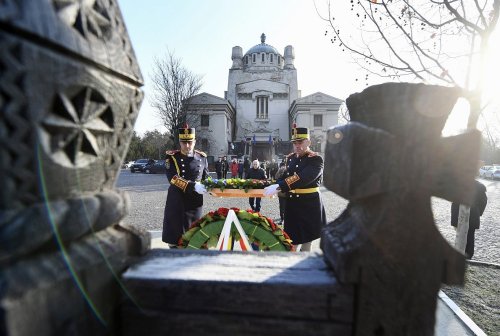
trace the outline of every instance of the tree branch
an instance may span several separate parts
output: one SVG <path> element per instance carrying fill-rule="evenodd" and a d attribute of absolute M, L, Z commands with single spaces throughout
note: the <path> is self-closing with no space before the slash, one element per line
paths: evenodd
<path fill-rule="evenodd" d="M 444 2 L 443 2 L 448 10 L 455 16 L 457 20 L 463 24 L 463 25 L 472 29 L 478 33 L 478 34 L 482 34 L 483 33 L 483 29 L 482 29 L 478 26 L 470 22 L 460 15 L 456 9 L 452 7 L 449 0 L 444 0 Z"/>

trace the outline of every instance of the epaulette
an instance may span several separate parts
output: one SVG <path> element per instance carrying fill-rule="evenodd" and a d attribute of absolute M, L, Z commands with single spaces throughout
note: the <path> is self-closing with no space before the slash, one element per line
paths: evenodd
<path fill-rule="evenodd" d="M 319 155 L 317 154 L 319 153 L 315 152 L 312 151 L 308 153 L 308 157 L 314 157 Z"/>
<path fill-rule="evenodd" d="M 290 153 L 287 155 L 285 156 L 288 158 L 295 154 L 293 151 L 292 153 Z"/>
<path fill-rule="evenodd" d="M 207 154 L 205 152 L 198 150 L 195 149 L 195 152 L 199 154 L 204 157 L 207 157 Z"/>
<path fill-rule="evenodd" d="M 181 150 L 172 150 L 170 151 L 166 151 L 166 154 L 169 155 L 173 155 L 179 152 Z"/>

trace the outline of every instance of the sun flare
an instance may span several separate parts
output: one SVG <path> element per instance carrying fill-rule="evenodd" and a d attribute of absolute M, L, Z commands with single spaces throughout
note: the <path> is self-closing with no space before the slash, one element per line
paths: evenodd
<path fill-rule="evenodd" d="M 498 27 L 492 34 L 490 38 L 487 52 L 484 59 L 483 85 L 482 96 L 482 105 L 487 107 L 482 112 L 477 127 L 481 130 L 485 128 L 485 124 L 493 126 L 499 123 L 500 105 L 500 64 L 498 61 L 500 57 L 500 30 Z M 468 101 L 465 99 L 459 99 L 448 119 L 442 133 L 445 136 L 454 135 L 462 132 L 466 129 L 470 108 Z"/>
<path fill-rule="evenodd" d="M 488 52 L 486 56 L 486 68 L 484 82 L 484 96 L 485 102 L 496 103 L 498 106 L 500 103 L 500 98 L 499 94 L 500 84 L 500 66 L 499 62 L 500 58 L 500 28 L 497 28 L 490 38 L 490 42 L 488 46 Z"/>

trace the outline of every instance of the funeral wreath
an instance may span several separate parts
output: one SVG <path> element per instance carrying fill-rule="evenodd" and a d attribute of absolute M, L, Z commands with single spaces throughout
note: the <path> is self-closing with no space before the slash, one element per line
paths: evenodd
<path fill-rule="evenodd" d="M 292 241 L 286 233 L 269 218 L 251 210 L 241 210 L 237 208 L 221 208 L 210 212 L 192 224 L 188 230 L 181 237 L 179 241 L 179 247 L 190 249 L 207 249 L 216 247 L 229 210 L 233 210 L 238 218 L 241 225 L 248 238 L 249 242 L 260 251 L 293 251 Z M 238 241 L 241 237 L 233 224 L 231 231 L 234 241 Z"/>

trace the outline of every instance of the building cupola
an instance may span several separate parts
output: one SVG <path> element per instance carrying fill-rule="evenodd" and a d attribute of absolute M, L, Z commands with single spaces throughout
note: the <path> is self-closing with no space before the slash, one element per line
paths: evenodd
<path fill-rule="evenodd" d="M 285 69 L 295 69 L 294 64 L 295 55 L 293 46 L 289 45 L 285 47 L 285 62 L 284 60 L 285 66 L 284 64 Z"/>
<path fill-rule="evenodd" d="M 233 62 L 231 70 L 232 69 L 241 69 L 242 67 L 243 60 L 242 49 L 240 46 L 236 46 L 232 48 L 232 57 L 231 57 Z"/>
<path fill-rule="evenodd" d="M 248 50 L 245 54 L 242 59 L 243 69 L 249 71 L 276 71 L 283 68 L 284 64 L 285 64 L 283 56 L 278 52 L 276 48 L 266 43 L 266 36 L 263 32 L 260 37 L 261 43 L 254 46 Z M 234 55 L 234 48 L 233 53 Z"/>

